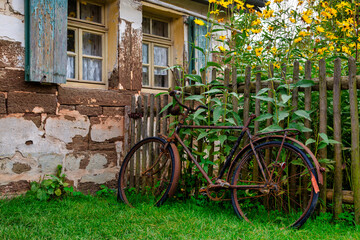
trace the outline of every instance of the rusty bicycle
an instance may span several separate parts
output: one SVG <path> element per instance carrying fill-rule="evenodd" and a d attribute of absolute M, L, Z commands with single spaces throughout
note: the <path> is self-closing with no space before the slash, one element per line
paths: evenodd
<path fill-rule="evenodd" d="M 252 114 L 243 126 L 207 126 L 187 125 L 186 120 L 189 114 L 195 112 L 200 108 L 209 109 L 201 104 L 194 109 L 182 103 L 178 97 L 181 92 L 177 91 L 172 91 L 168 94 L 173 97 L 177 104 L 171 112 L 175 115 L 183 115 L 176 127 L 174 132 L 170 137 L 164 136 L 146 138 L 135 144 L 126 156 L 121 166 L 118 181 L 118 198 L 130 206 L 135 207 L 145 203 L 160 206 L 170 197 L 174 195 L 179 181 L 181 166 L 180 156 L 176 144 L 180 144 L 190 159 L 195 165 L 206 180 L 207 186 L 201 190 L 213 200 L 224 200 L 224 192 L 230 191 L 232 205 L 237 215 L 248 221 L 260 215 L 264 217 L 263 211 L 267 211 L 267 219 L 276 219 L 284 225 L 299 228 L 305 223 L 315 209 L 319 194 L 319 184 L 322 184 L 322 169 L 314 155 L 306 146 L 295 138 L 299 131 L 295 129 L 289 129 L 252 135 L 249 128 L 252 121 L 256 116 Z M 181 129 L 231 129 L 240 131 L 239 135 L 217 176 L 212 180 L 198 162 L 179 135 Z M 240 143 L 245 134 L 248 138 L 247 144 L 240 149 Z M 142 167 L 134 169 L 134 165 Z M 182 113 L 179 106 L 183 108 Z"/>

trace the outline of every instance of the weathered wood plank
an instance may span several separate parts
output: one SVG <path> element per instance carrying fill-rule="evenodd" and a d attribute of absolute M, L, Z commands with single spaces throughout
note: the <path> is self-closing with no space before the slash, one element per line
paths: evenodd
<path fill-rule="evenodd" d="M 166 109 L 162 114 L 162 132 L 164 135 L 168 135 L 167 128 L 168 123 L 167 125 L 168 118 L 165 117 L 168 115 L 168 109 Z M 165 107 L 168 103 L 168 95 L 163 95 L 163 106 Z"/>
<path fill-rule="evenodd" d="M 319 62 L 319 133 L 327 134 L 327 97 L 326 78 L 325 80 L 326 74 L 326 66 L 325 59 L 321 59 Z M 326 185 L 327 180 L 326 176 L 326 172 L 324 172 L 323 175 L 323 182 L 324 184 L 320 186 L 320 197 L 323 201 L 323 205 L 321 205 L 320 210 L 322 212 L 326 212 Z M 319 150 L 319 158 L 322 159 L 327 159 L 327 148 L 325 147 Z M 322 163 L 322 167 L 326 167 L 326 165 Z"/>
<path fill-rule="evenodd" d="M 333 200 L 334 206 L 334 217 L 338 218 L 340 213 L 342 212 L 342 163 L 341 130 L 341 72 L 341 59 L 337 58 L 334 62 L 334 75 L 333 98 L 333 115 L 334 135 L 334 139 L 340 143 L 338 144 L 334 144 L 334 159 L 335 163 L 334 178 L 334 192 L 333 196 L 334 196 Z"/>
<path fill-rule="evenodd" d="M 268 81 L 266 85 L 263 87 L 267 87 L 271 90 L 268 91 L 268 97 L 273 98 L 274 85 L 273 81 Z M 270 64 L 269 66 L 268 73 L 268 77 L 269 79 L 273 78 L 274 74 L 274 68 L 273 64 Z M 269 114 L 273 114 L 273 107 L 271 102 L 268 102 L 267 105 L 267 111 Z M 266 126 L 269 126 L 273 124 L 273 119 L 271 118 L 272 119 L 268 119 L 266 123 Z M 268 157 L 265 159 L 269 159 Z M 261 88 L 263 88 L 262 86 Z"/>
<path fill-rule="evenodd" d="M 250 87 L 251 73 L 251 67 L 249 66 L 247 66 L 245 72 L 245 81 L 244 98 L 244 104 L 243 109 L 244 107 L 243 114 L 243 118 L 244 124 L 246 123 L 249 117 L 250 109 L 250 90 L 249 85 Z"/>
<path fill-rule="evenodd" d="M 149 128 L 149 132 L 148 136 L 153 137 L 154 135 L 154 114 L 155 108 L 154 110 L 155 99 L 154 94 L 150 94 L 150 111 Z"/>
<path fill-rule="evenodd" d="M 134 170 L 135 166 L 134 161 L 130 161 L 129 175 L 130 181 L 130 187 L 134 187 L 135 185 L 135 177 Z M 135 119 L 133 118 L 131 118 L 131 136 L 131 141 L 130 145 L 132 148 L 135 144 L 135 133 L 136 135 L 135 128 Z M 136 107 L 136 96 L 133 95 L 131 101 L 131 113 L 135 113 Z"/>
<path fill-rule="evenodd" d="M 140 186 L 140 181 L 141 175 L 140 177 L 141 163 L 141 158 L 140 151 L 136 151 L 136 155 L 135 173 L 135 185 L 138 190 L 139 190 Z M 141 118 L 138 118 L 136 121 L 136 142 L 139 142 L 141 138 L 142 123 Z M 140 114 L 141 113 L 142 105 L 142 99 L 140 95 L 137 100 L 137 106 L 136 113 Z"/>
<path fill-rule="evenodd" d="M 148 133 L 148 123 L 147 125 L 148 119 L 148 96 L 146 95 L 144 95 L 143 100 L 144 98 L 143 109 L 144 111 L 142 121 L 142 139 L 144 139 L 147 137 Z M 141 162 L 142 167 L 142 171 L 140 172 L 144 172 L 146 169 L 148 164 L 147 160 L 149 157 L 148 152 L 148 148 L 147 150 L 148 145 L 145 145 L 141 154 L 142 154 L 141 158 L 142 164 Z M 146 178 L 140 177 L 142 178 L 142 182 L 143 190 L 148 183 L 145 181 L 148 181 L 150 179 L 145 177 Z"/>
<path fill-rule="evenodd" d="M 356 63 L 354 58 L 350 57 L 348 62 L 349 74 L 349 96 L 350 106 L 351 124 L 352 128 L 351 133 L 351 157 L 352 165 L 351 163 L 352 181 L 352 186 L 354 194 L 354 200 L 355 222 L 356 224 L 360 224 L 360 172 L 359 139 L 359 124 L 358 105 L 356 85 L 355 79 L 356 69 Z"/>

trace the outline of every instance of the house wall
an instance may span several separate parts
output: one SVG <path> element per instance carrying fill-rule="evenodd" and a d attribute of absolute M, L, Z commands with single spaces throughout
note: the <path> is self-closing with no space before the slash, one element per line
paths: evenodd
<path fill-rule="evenodd" d="M 108 90 L 83 88 L 80 84 L 52 85 L 44 85 L 39 83 L 25 82 L 25 43 L 24 0 L 0 0 L 0 185 L 0 197 L 8 196 L 24 192 L 29 189 L 29 181 L 36 181 L 47 174 L 54 174 L 57 166 L 61 164 L 69 182 L 82 191 L 96 191 L 102 183 L 110 187 L 116 187 L 116 181 L 121 162 L 125 154 L 125 131 L 130 127 L 125 124 L 126 115 L 125 106 L 130 106 L 131 96 L 140 94 L 142 77 L 142 2 L 138 0 L 106 0 L 108 36 L 107 63 Z M 187 31 L 182 15 L 174 15 L 174 33 L 177 37 L 174 41 L 174 63 L 181 64 L 183 60 L 184 47 L 181 43 L 185 40 Z"/>
<path fill-rule="evenodd" d="M 110 1 L 108 10 L 109 22 L 109 44 L 108 73 L 111 90 L 102 90 L 79 88 L 55 85 L 41 85 L 36 83 L 24 82 L 24 56 L 25 52 L 24 21 L 24 0 L 0 0 L 0 156 L 0 196 L 8 196 L 14 193 L 18 194 L 29 189 L 28 181 L 36 181 L 47 174 L 54 174 L 58 164 L 62 165 L 69 182 L 82 191 L 96 191 L 102 183 L 114 188 L 121 159 L 124 157 L 124 126 L 124 107 L 130 104 L 131 96 L 138 93 L 141 87 L 141 79 L 139 75 L 141 71 L 141 15 L 136 19 L 131 19 L 128 13 L 141 11 L 141 6 L 138 1 Z M 131 37 L 131 53 L 125 57 L 124 52 L 130 50 L 124 45 Z M 121 81 L 131 84 L 128 86 L 120 86 Z"/>

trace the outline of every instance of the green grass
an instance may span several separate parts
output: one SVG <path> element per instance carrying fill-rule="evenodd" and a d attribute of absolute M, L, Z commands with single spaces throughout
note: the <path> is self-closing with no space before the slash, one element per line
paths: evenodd
<path fill-rule="evenodd" d="M 21 197 L 11 200 L 0 200 L 0 239 L 272 239 L 360 239 L 360 229 L 350 225 L 345 222 L 331 223 L 324 217 L 309 220 L 300 230 L 284 229 L 273 223 L 256 222 L 252 225 L 236 217 L 229 201 L 222 205 L 211 203 L 206 203 L 200 206 L 193 201 L 181 202 L 169 201 L 159 208 L 151 206 L 143 206 L 136 209 L 130 208 L 123 204 L 116 202 L 115 197 L 99 198 L 88 196 L 80 196 L 45 202 L 41 202 L 29 197 Z"/>

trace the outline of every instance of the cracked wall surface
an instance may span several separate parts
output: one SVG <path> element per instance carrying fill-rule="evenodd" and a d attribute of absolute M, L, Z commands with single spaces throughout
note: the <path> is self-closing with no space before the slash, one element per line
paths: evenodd
<path fill-rule="evenodd" d="M 68 182 L 74 185 L 77 189 L 85 192 L 98 190 L 100 185 L 104 184 L 110 187 L 116 188 L 116 178 L 122 160 L 124 156 L 124 122 L 125 114 L 124 107 L 130 104 L 131 96 L 137 92 L 115 87 L 108 90 L 77 88 L 55 85 L 42 85 L 38 83 L 25 82 L 24 75 L 25 44 L 24 29 L 24 0 L 0 0 L 0 134 L 0 197 L 9 196 L 13 194 L 19 194 L 29 189 L 29 181 L 36 181 L 47 174 L 54 174 L 57 166 L 61 163 Z M 112 72 L 110 76 L 112 82 L 119 79 L 119 37 L 120 1 L 113 0 L 109 2 L 109 20 L 110 40 L 116 44 L 108 44 L 110 52 L 108 71 Z"/>

